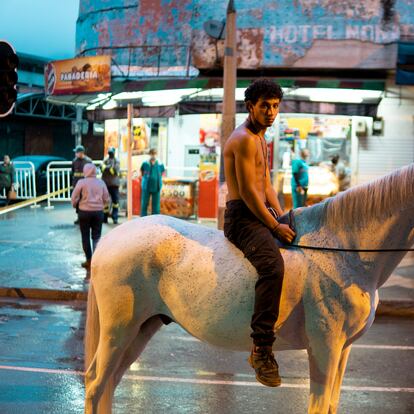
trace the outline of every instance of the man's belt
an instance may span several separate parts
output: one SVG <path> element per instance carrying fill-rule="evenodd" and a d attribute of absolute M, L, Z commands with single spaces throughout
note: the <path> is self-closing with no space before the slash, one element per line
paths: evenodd
<path fill-rule="evenodd" d="M 84 177 L 84 176 L 83 172 L 74 172 L 74 177 Z"/>

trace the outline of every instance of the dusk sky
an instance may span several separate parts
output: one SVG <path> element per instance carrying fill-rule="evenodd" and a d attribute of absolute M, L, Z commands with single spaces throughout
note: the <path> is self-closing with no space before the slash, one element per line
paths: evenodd
<path fill-rule="evenodd" d="M 75 52 L 76 20 L 78 16 L 79 4 L 79 0 L 0 0 L 0 40 L 6 40 L 14 46 L 18 53 L 25 53 L 53 59 L 74 58 Z"/>

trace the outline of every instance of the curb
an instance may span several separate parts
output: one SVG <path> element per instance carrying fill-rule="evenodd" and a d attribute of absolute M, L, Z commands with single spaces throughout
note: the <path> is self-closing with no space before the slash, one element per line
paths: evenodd
<path fill-rule="evenodd" d="M 55 301 L 86 301 L 88 292 L 86 291 L 70 291 L 45 289 L 29 288 L 20 288 L 4 287 L 0 287 L 0 298 L 3 297 L 23 299 L 33 299 Z"/>
<path fill-rule="evenodd" d="M 376 311 L 376 316 L 386 316 L 401 317 L 414 318 L 414 301 L 408 300 L 380 300 L 378 307 Z"/>
<path fill-rule="evenodd" d="M 23 299 L 31 299 L 55 301 L 86 301 L 88 293 L 87 291 L 54 290 L 48 289 L 24 288 L 0 287 L 0 298 L 5 297 Z M 376 311 L 376 316 L 384 316 L 414 318 L 414 301 L 408 300 L 380 300 L 378 307 Z"/>

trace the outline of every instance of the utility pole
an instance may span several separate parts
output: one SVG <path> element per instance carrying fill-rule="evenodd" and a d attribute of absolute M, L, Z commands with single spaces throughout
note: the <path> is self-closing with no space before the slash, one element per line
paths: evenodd
<path fill-rule="evenodd" d="M 132 128 L 133 108 L 133 104 L 128 102 L 127 109 L 127 158 L 127 215 L 127 219 L 130 220 L 132 219 Z"/>
<path fill-rule="evenodd" d="M 221 149 L 220 172 L 220 178 L 218 204 L 218 229 L 223 229 L 224 221 L 224 214 L 227 191 L 227 187 L 225 182 L 224 169 L 224 160 L 223 156 L 224 148 L 226 142 L 235 127 L 235 119 L 236 107 L 235 94 L 237 78 L 237 61 L 236 38 L 236 11 L 233 0 L 229 0 L 226 19 L 226 31 L 224 49 L 223 80 L 223 106 L 221 130 Z"/>
<path fill-rule="evenodd" d="M 82 106 L 78 105 L 76 105 L 76 119 L 75 138 L 75 146 L 81 145 L 82 143 L 82 124 L 83 114 L 83 110 Z"/>

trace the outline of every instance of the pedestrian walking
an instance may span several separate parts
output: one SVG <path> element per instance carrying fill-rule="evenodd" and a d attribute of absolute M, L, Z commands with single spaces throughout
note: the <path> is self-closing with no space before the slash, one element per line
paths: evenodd
<path fill-rule="evenodd" d="M 15 171 L 9 155 L 4 155 L 3 161 L 0 165 L 0 194 L 5 193 L 6 199 L 6 205 L 8 205 L 10 200 L 11 199 L 15 198 L 15 190 L 14 186 L 15 178 Z M 14 196 L 12 195 L 14 192 Z"/>
<path fill-rule="evenodd" d="M 106 186 L 104 182 L 96 177 L 96 167 L 92 162 L 85 165 L 83 170 L 84 178 L 78 181 L 73 191 L 71 200 L 74 208 L 78 208 L 78 214 L 82 240 L 82 244 L 86 259 L 81 265 L 88 270 L 90 269 L 92 254 L 96 248 L 101 236 L 102 226 L 104 218 L 104 207 L 109 201 L 109 194 Z"/>
<path fill-rule="evenodd" d="M 111 147 L 108 150 L 108 157 L 104 159 L 102 167 L 102 178 L 106 185 L 111 198 L 111 206 L 110 207 L 109 202 L 105 207 L 104 214 L 104 223 L 107 223 L 110 212 L 110 208 L 112 206 L 112 211 L 111 216 L 114 224 L 118 223 L 119 202 L 120 168 L 120 164 L 119 160 L 115 156 L 115 148 Z"/>
<path fill-rule="evenodd" d="M 74 189 L 78 181 L 84 177 L 83 169 L 86 164 L 93 162 L 90 158 L 85 155 L 85 148 L 81 145 L 77 145 L 73 151 L 75 152 L 75 157 L 72 162 L 72 188 Z M 79 218 L 78 216 L 74 223 L 75 224 L 79 224 Z M 76 213 L 78 213 L 78 209 L 76 207 Z"/>
<path fill-rule="evenodd" d="M 306 203 L 309 181 L 309 176 L 308 171 L 309 167 L 306 161 L 309 156 L 309 151 L 306 149 L 300 149 L 300 158 L 292 160 L 292 175 L 291 184 L 292 192 L 293 208 L 304 207 Z"/>
<path fill-rule="evenodd" d="M 142 163 L 141 170 L 142 178 L 141 209 L 141 216 L 146 216 L 148 213 L 148 206 L 150 198 L 152 202 L 152 214 L 160 214 L 160 197 L 162 185 L 162 176 L 165 171 L 164 165 L 157 160 L 157 151 L 154 149 L 150 149 L 150 159 Z"/>

